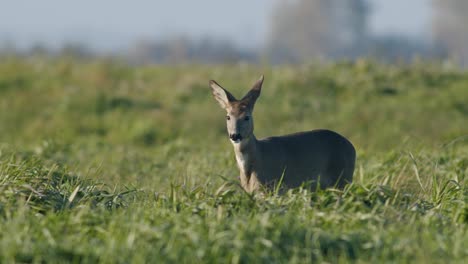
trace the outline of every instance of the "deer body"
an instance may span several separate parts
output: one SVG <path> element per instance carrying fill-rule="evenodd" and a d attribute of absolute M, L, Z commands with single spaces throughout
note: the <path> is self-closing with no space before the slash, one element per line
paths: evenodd
<path fill-rule="evenodd" d="M 335 132 L 328 130 L 315 130 L 257 140 L 253 133 L 253 120 L 252 115 L 254 103 L 260 94 L 263 79 L 263 75 L 247 95 L 239 101 L 226 90 L 213 81 L 210 82 L 214 97 L 227 112 L 227 124 L 229 136 L 234 147 L 237 164 L 239 168 L 241 185 L 248 192 L 252 192 L 264 187 L 271 187 L 281 181 L 282 186 L 292 188 L 300 186 L 304 183 L 310 183 L 312 188 L 318 186 L 322 188 L 333 187 L 342 188 L 352 180 L 356 155 L 354 147 L 347 139 Z"/>

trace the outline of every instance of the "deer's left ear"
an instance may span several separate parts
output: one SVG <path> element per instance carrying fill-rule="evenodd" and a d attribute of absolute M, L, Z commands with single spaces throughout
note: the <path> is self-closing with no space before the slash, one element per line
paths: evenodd
<path fill-rule="evenodd" d="M 242 101 L 246 103 L 252 108 L 253 108 L 257 99 L 260 95 L 262 86 L 264 80 L 264 76 L 262 75 L 255 83 L 251 89 L 241 100 Z"/>

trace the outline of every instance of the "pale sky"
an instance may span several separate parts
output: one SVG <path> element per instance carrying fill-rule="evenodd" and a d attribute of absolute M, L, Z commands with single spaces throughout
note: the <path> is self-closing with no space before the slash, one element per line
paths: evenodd
<path fill-rule="evenodd" d="M 226 38 L 246 47 L 257 47 L 262 45 L 268 31 L 268 24 L 274 4 L 280 0 L 201 0 L 195 1 L 169 0 L 136 0 L 132 1 L 114 0 L 82 0 L 78 1 L 52 0 L 31 1 L 23 0 L 0 0 L 0 43 L 10 41 L 22 47 L 26 47 L 34 43 L 40 42 L 57 48 L 65 42 L 78 41 L 99 49 L 107 50 L 126 47 L 137 39 L 148 38 L 152 39 L 167 36 L 185 34 L 196 38 L 206 35 L 213 35 Z M 379 34 L 392 33 L 407 35 L 426 36 L 429 31 L 430 15 L 429 0 L 370 0 L 374 12 L 370 19 L 372 32 Z"/>
<path fill-rule="evenodd" d="M 389 33 L 428 37 L 430 34 L 431 4 L 431 0 L 369 0 L 372 4 L 374 13 L 370 18 L 371 30 L 375 33 L 380 34 L 385 33 Z"/>

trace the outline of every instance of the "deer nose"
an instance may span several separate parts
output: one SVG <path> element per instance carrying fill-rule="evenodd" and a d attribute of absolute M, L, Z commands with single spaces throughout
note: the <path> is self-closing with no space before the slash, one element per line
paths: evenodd
<path fill-rule="evenodd" d="M 242 140 L 242 136 L 238 133 L 234 133 L 236 134 L 231 134 L 229 135 L 230 139 L 234 141 L 241 140 Z"/>

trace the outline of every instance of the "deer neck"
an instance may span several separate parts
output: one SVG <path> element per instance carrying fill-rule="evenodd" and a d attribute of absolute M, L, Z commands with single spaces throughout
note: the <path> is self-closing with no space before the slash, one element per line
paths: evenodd
<path fill-rule="evenodd" d="M 249 186 L 253 187 L 256 183 L 257 179 L 256 178 L 256 171 L 255 166 L 258 161 L 257 146 L 257 140 L 253 134 L 249 138 L 242 140 L 239 144 L 233 143 L 236 159 L 240 172 L 240 177 L 241 183 L 244 188 L 251 189 Z"/>

